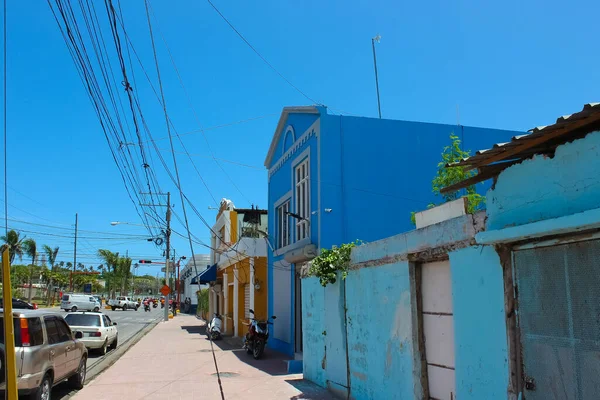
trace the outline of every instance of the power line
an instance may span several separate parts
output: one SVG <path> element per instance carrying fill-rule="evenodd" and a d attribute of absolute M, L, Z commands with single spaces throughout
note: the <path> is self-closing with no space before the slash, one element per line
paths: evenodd
<path fill-rule="evenodd" d="M 176 177 L 184 216 L 186 229 L 188 233 L 189 244 L 194 268 L 197 272 L 196 260 L 195 260 L 191 235 L 188 221 L 183 192 L 181 186 L 176 157 L 174 149 L 169 120 L 164 94 L 157 55 L 155 46 L 149 9 L 148 6 L 148 0 L 145 0 L 146 12 L 153 52 L 157 73 L 160 91 L 169 139 L 170 147 L 173 153 L 172 154 Z M 211 348 L 221 396 L 222 400 L 225 400 L 225 398 L 222 386 L 219 370 L 211 339 Z M 171 256 L 167 253 L 167 257 Z"/>
<path fill-rule="evenodd" d="M 290 86 L 303 96 L 314 104 L 323 105 L 310 97 L 296 86 L 281 73 L 264 57 L 258 51 L 235 27 L 221 12 L 212 2 L 211 0 L 207 0 L 211 6 L 227 24 L 257 56 L 270 68 L 282 79 Z"/>

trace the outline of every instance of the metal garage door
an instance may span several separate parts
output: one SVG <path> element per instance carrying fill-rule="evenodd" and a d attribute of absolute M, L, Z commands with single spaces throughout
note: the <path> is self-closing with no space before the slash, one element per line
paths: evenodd
<path fill-rule="evenodd" d="M 449 261 L 437 262 L 422 264 L 421 269 L 421 286 L 422 304 L 423 332 L 424 336 L 430 399 L 453 400 L 455 395 L 455 370 L 454 337 L 451 278 Z"/>
<path fill-rule="evenodd" d="M 250 306 L 250 290 L 251 286 L 250 284 L 246 284 L 244 288 L 244 314 L 246 319 L 250 318 L 250 314 L 249 312 Z"/>
<path fill-rule="evenodd" d="M 518 297 L 518 324 L 520 332 L 524 389 L 524 400 L 588 400 L 600 398 L 600 240 L 569 243 L 557 246 L 525 249 L 514 251 L 514 263 Z"/>

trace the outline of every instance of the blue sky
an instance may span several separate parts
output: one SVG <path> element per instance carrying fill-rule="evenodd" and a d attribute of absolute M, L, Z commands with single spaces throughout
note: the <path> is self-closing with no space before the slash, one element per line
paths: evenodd
<path fill-rule="evenodd" d="M 551 123 L 560 115 L 579 111 L 584 103 L 598 101 L 600 51 L 594 51 L 593 39 L 600 5 L 592 1 L 572 3 L 549 1 L 512 2 L 440 1 L 427 2 L 365 1 L 264 1 L 260 3 L 214 0 L 216 6 L 272 65 L 312 99 L 345 113 L 375 117 L 377 112 L 370 38 L 379 33 L 383 38 L 377 47 L 382 113 L 387 118 L 456 124 L 458 105 L 461 125 L 520 130 Z M 12 228 L 25 230 L 40 243 L 60 246 L 59 260 L 72 261 L 73 240 L 67 237 L 77 211 L 84 240 L 79 242 L 79 262 L 98 264 L 93 255 L 99 247 L 159 260 L 162 254 L 139 236 L 120 240 L 116 234 L 144 234 L 144 229 L 133 226 L 110 226 L 111 220 L 140 223 L 113 161 L 94 112 L 46 1 L 8 1 L 8 84 L 9 214 Z M 253 203 L 266 208 L 267 182 L 263 162 L 282 107 L 313 103 L 283 81 L 252 52 L 205 1 L 153 1 L 155 37 L 169 114 L 179 134 L 193 132 L 181 137 L 215 199 L 230 198 L 240 208 Z M 129 0 L 122 3 L 126 28 L 152 80 L 157 83 L 143 1 Z M 184 190 L 209 223 L 215 220 L 214 202 L 179 144 L 175 143 Z M 155 138 L 167 136 L 161 109 L 138 66 L 134 66 L 142 107 Z M 163 190 L 171 190 L 176 213 L 181 214 L 181 204 L 175 188 L 158 163 L 153 165 Z M 165 37 L 199 118 L 194 117 L 158 31 Z M 194 235 L 208 242 L 209 231 L 196 216 L 189 215 Z M 176 252 L 190 256 L 188 242 L 174 237 Z M 201 133 L 198 120 L 206 130 L 205 134 L 216 157 L 227 174 L 215 163 Z M 171 166 L 168 140 L 157 142 Z M 160 268 L 153 265 L 139 270 L 155 274 Z M 99 15 L 106 15 L 101 2 L 96 2 Z M 208 251 L 196 245 L 195 253 Z M 175 222 L 174 229 L 185 230 Z"/>

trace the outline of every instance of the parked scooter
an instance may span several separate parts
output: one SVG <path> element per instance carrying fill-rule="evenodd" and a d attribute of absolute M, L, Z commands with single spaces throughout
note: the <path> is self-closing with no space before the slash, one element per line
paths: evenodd
<path fill-rule="evenodd" d="M 269 321 L 262 321 L 251 318 L 249 330 L 244 339 L 244 347 L 248 354 L 252 354 L 254 359 L 259 359 L 262 355 L 269 336 L 269 332 L 268 325 L 273 325 L 273 323 Z M 249 312 L 254 316 L 254 311 L 250 308 Z M 276 316 L 272 316 L 271 319 L 276 319 Z"/>
<path fill-rule="evenodd" d="M 207 337 L 211 340 L 217 340 L 221 339 L 221 330 L 222 322 L 221 317 L 219 314 L 215 313 L 211 321 L 208 325 L 206 331 Z"/>

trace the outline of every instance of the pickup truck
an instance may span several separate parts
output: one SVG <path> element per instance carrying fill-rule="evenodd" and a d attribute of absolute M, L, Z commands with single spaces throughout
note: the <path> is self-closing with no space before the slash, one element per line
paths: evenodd
<path fill-rule="evenodd" d="M 137 302 L 132 299 L 133 298 L 123 296 L 119 296 L 115 299 L 109 300 L 108 304 L 112 309 L 113 311 L 118 308 L 123 310 L 124 312 L 128 309 L 133 309 L 137 311 L 139 306 Z"/>

